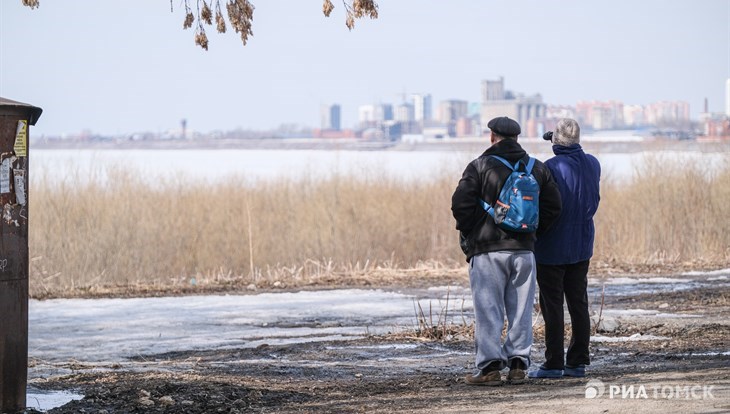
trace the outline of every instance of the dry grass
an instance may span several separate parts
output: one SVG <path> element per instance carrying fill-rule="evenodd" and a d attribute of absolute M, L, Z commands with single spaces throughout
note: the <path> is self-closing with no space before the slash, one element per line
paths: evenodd
<path fill-rule="evenodd" d="M 684 263 L 700 265 L 710 263 L 726 267 L 730 262 L 730 157 L 724 158 L 724 166 L 717 169 L 691 163 L 682 164 L 657 157 L 646 157 L 644 164 L 637 169 L 636 179 L 629 183 L 608 182 L 602 184 L 601 204 L 596 219 L 596 230 L 595 257 L 598 261 L 637 264 L 671 264 Z"/>
<path fill-rule="evenodd" d="M 329 179 L 295 179 L 250 183 L 238 178 L 212 184 L 187 180 L 162 180 L 151 184 L 140 172 L 111 167 L 93 177 L 49 181 L 36 176 L 31 188 L 30 218 L 31 291 L 34 296 L 87 293 L 116 294 L 130 288 L 155 291 L 184 290 L 207 286 L 223 289 L 271 286 L 413 284 L 413 280 L 438 281 L 464 280 L 466 276 L 450 209 L 450 198 L 460 173 L 444 173 L 442 179 L 426 182 L 404 182 L 375 174 L 337 175 Z M 730 260 L 730 163 L 709 176 L 699 167 L 666 165 L 657 160 L 638 174 L 641 179 L 624 185 L 604 181 L 598 218 L 595 263 L 642 264 L 658 263 L 668 265 L 687 262 L 726 266 Z"/>
<path fill-rule="evenodd" d="M 324 280 L 332 282 L 371 273 L 376 280 L 393 276 L 394 270 L 413 269 L 448 272 L 464 262 L 454 240 L 455 236 L 450 210 L 451 179 L 427 183 L 404 183 L 379 177 L 336 177 L 326 180 L 302 179 L 243 184 L 235 179 L 216 184 L 192 183 L 188 180 L 148 183 L 141 174 L 119 168 L 111 168 L 89 179 L 43 180 L 33 183 L 30 217 L 31 289 L 35 296 L 102 286 L 123 286 L 146 285 L 181 286 L 205 283 L 236 283 L 244 287 L 250 283 L 266 286 L 271 284 L 302 285 Z"/>

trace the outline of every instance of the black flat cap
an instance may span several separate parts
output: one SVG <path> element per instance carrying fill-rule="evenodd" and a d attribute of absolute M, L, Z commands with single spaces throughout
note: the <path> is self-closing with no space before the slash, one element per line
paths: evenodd
<path fill-rule="evenodd" d="M 521 129 L 519 124 L 515 121 L 507 117 L 498 117 L 489 121 L 488 126 L 490 130 L 498 135 L 505 137 L 517 137 L 521 133 Z"/>

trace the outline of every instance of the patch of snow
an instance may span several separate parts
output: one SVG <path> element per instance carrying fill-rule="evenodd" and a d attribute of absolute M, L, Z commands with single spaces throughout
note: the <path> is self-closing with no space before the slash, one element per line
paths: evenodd
<path fill-rule="evenodd" d="M 641 278 L 619 277 L 615 278 L 609 278 L 602 281 L 607 285 L 622 285 L 645 284 L 661 284 L 684 283 L 688 283 L 693 281 L 692 279 L 672 278 L 663 277 Z M 594 283 L 600 283 L 600 281 L 594 281 Z"/>
<path fill-rule="evenodd" d="M 704 315 L 686 314 L 663 313 L 662 313 L 659 313 L 653 316 L 660 318 L 700 318 Z"/>
<path fill-rule="evenodd" d="M 430 287 L 429 286 L 428 291 L 449 291 L 456 292 L 465 290 L 465 288 L 461 286 L 452 285 L 450 286 L 436 286 Z"/>
<path fill-rule="evenodd" d="M 631 316 L 645 317 L 674 318 L 700 318 L 704 315 L 687 314 L 665 313 L 661 313 L 655 310 L 633 309 L 603 309 L 603 315 L 617 317 L 633 317 Z"/>
<path fill-rule="evenodd" d="M 725 351 L 723 352 L 694 352 L 679 354 L 677 355 L 688 356 L 730 356 L 730 351 Z"/>
<path fill-rule="evenodd" d="M 31 408 L 40 411 L 45 411 L 60 407 L 74 400 L 81 400 L 85 396 L 68 391 L 50 391 L 34 390 L 27 393 L 26 400 L 27 408 Z"/>
<path fill-rule="evenodd" d="M 595 336 L 591 336 L 589 341 L 596 342 L 604 342 L 608 343 L 623 342 L 648 341 L 661 340 L 667 340 L 672 339 L 668 337 L 649 335 L 642 335 L 638 333 L 627 337 L 619 337 Z"/>
<path fill-rule="evenodd" d="M 685 276 L 730 276 L 730 267 L 725 269 L 721 269 L 712 271 L 691 271 L 685 272 L 680 275 Z M 724 278 L 727 279 L 727 277 Z"/>
<path fill-rule="evenodd" d="M 609 315 L 618 317 L 621 316 L 653 316 L 659 312 L 654 310 L 634 309 L 604 309 L 603 312 L 604 315 Z"/>
<path fill-rule="evenodd" d="M 420 346 L 416 344 L 397 344 L 387 344 L 371 345 L 355 346 L 339 347 L 329 346 L 325 348 L 328 350 L 359 349 L 368 350 L 370 349 L 375 350 L 398 350 L 415 349 Z"/>
<path fill-rule="evenodd" d="M 416 322 L 414 307 L 416 296 L 378 290 L 347 289 L 343 290 L 266 293 L 255 295 L 219 295 L 176 297 L 109 299 L 59 299 L 29 302 L 29 356 L 49 362 L 72 359 L 91 362 L 106 361 L 118 361 L 135 356 L 187 350 L 255 347 L 264 344 L 274 345 L 359 338 L 371 334 L 384 334 L 396 328 L 413 326 Z M 426 315 L 432 309 L 436 318 L 441 311 L 445 301 L 418 299 Z M 461 301 L 449 301 L 449 316 L 461 317 Z"/>

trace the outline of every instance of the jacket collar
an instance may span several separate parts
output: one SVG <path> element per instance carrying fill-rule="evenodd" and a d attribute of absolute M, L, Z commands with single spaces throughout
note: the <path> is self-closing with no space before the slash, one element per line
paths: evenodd
<path fill-rule="evenodd" d="M 484 156 L 497 155 L 506 159 L 512 162 L 515 162 L 523 158 L 528 154 L 526 152 L 515 139 L 505 138 L 489 147 L 482 155 Z"/>
<path fill-rule="evenodd" d="M 555 155 L 567 155 L 572 154 L 583 151 L 580 144 L 573 144 L 569 146 L 555 145 L 554 144 L 552 148 Z"/>

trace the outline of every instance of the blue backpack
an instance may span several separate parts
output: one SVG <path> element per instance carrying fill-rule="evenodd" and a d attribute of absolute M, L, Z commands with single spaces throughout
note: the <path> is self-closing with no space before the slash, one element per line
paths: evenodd
<path fill-rule="evenodd" d="M 497 225 L 504 230 L 522 233 L 528 233 L 537 231 L 539 219 L 539 198 L 540 186 L 531 172 L 536 159 L 530 157 L 523 173 L 519 171 L 520 163 L 525 164 L 521 159 L 512 165 L 502 157 L 491 155 L 513 171 L 505 181 L 495 206 L 491 206 L 483 200 L 478 199 L 484 209 L 494 220 Z"/>

